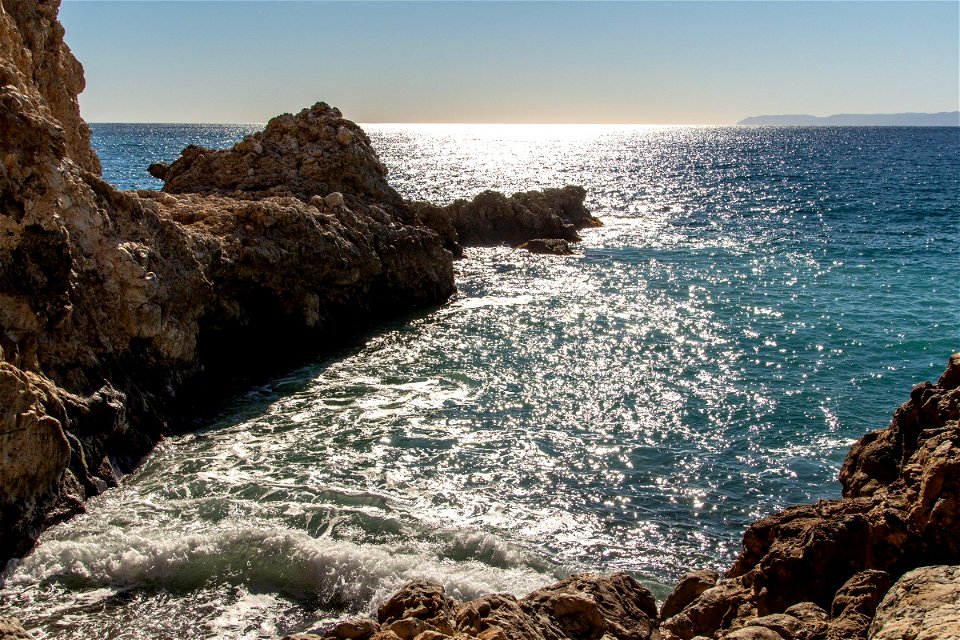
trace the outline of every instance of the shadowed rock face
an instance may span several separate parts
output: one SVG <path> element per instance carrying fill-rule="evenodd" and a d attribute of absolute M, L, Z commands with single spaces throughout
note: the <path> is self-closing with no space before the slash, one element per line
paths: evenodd
<path fill-rule="evenodd" d="M 191 386 L 216 397 L 220 373 L 243 373 L 276 363 L 285 353 L 319 351 L 336 340 L 339 323 L 359 324 L 441 302 L 454 292 L 452 259 L 436 232 L 406 223 L 406 206 L 384 180 L 385 173 L 362 131 L 325 105 L 273 120 L 267 130 L 222 153 L 193 149 L 165 172 L 178 193 L 122 193 L 99 179 L 99 163 L 89 144 L 89 131 L 80 118 L 75 95 L 83 88 L 82 69 L 63 42 L 55 0 L 0 0 L 0 402 L 0 562 L 26 552 L 42 528 L 82 510 L 83 499 L 117 483 L 116 473 L 130 470 L 162 434 L 169 432 Z M 290 148 L 300 148 L 301 154 L 283 155 Z"/>

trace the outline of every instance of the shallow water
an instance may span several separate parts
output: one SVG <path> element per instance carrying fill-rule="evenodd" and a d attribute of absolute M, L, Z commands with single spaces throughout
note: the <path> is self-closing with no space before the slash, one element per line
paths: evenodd
<path fill-rule="evenodd" d="M 560 259 L 501 248 L 473 249 L 456 265 L 459 295 L 442 308 L 396 321 L 331 356 L 240 397 L 204 432 L 169 440 L 121 487 L 91 501 L 88 513 L 43 534 L 40 547 L 9 575 L 0 610 L 15 609 L 42 638 L 270 637 L 367 610 L 409 578 L 426 577 L 443 582 L 459 598 L 501 589 L 521 594 L 572 571 L 630 571 L 658 593 L 686 569 L 729 565 L 749 521 L 785 506 L 839 495 L 836 473 L 852 440 L 884 425 L 915 382 L 935 378 L 960 344 L 958 269 L 960 261 L 960 138 L 958 129 L 807 129 L 668 127 L 548 127 L 372 125 L 367 128 L 398 189 L 407 197 L 444 202 L 489 188 L 510 191 L 574 183 L 587 186 L 589 206 L 606 226 L 585 231 L 577 255 Z M 93 126 L 107 179 L 124 188 L 152 187 L 156 181 L 133 168 L 174 155 L 178 135 L 187 143 L 218 135 L 215 146 L 250 129 Z M 159 129 L 167 147 L 153 144 Z"/>

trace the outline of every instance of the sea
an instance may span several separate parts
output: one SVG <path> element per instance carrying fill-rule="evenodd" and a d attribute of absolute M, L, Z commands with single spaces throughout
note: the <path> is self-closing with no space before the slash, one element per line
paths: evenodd
<path fill-rule="evenodd" d="M 788 506 L 839 497 L 838 470 L 852 442 L 867 431 L 885 427 L 914 384 L 937 378 L 960 342 L 960 128 L 824 128 L 633 126 L 366 125 L 395 188 L 407 198 L 444 204 L 489 189 L 511 192 L 575 184 L 587 188 L 587 206 L 605 226 L 586 230 L 572 257 L 541 256 L 508 247 L 470 248 L 455 265 L 458 293 L 444 305 L 393 320 L 233 399 L 202 430 L 163 441 L 137 471 L 88 504 L 87 513 L 46 531 L 32 554 L 7 568 L 0 613 L 18 615 L 36 638 L 89 639 L 276 638 L 292 631 L 323 630 L 336 620 L 367 614 L 396 589 L 415 577 L 438 581 L 460 601 L 498 590 L 521 595 L 573 572 L 629 572 L 662 599 L 677 578 L 688 570 L 730 567 L 749 522 Z M 145 172 L 149 162 L 173 160 L 187 143 L 225 148 L 260 125 L 171 125 L 93 124 L 93 144 L 103 161 L 105 179 L 122 189 L 157 189 L 162 185 Z"/>

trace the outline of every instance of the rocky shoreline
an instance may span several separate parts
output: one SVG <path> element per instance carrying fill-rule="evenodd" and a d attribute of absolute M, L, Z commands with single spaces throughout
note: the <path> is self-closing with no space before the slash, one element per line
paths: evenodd
<path fill-rule="evenodd" d="M 753 523 L 744 535 L 744 549 L 726 576 L 703 570 L 684 575 L 659 609 L 652 593 L 625 573 L 609 576 L 575 575 L 519 599 L 509 594 L 491 594 L 469 602 L 455 603 L 439 584 L 415 580 L 378 608 L 377 619 L 350 620 L 323 632 L 287 636 L 285 640 L 439 640 L 450 637 L 460 640 L 703 640 L 710 638 L 737 640 L 851 640 L 960 639 L 960 353 L 956 353 L 936 385 L 927 382 L 916 386 L 887 428 L 866 434 L 851 448 L 840 474 L 844 498 L 793 507 Z"/>
<path fill-rule="evenodd" d="M 0 0 L 0 488 L 0 563 L 28 553 L 42 529 L 82 511 L 84 500 L 115 485 L 162 437 L 185 426 L 200 403 L 217 401 L 227 378 L 252 372 L 301 352 L 333 349 L 344 341 L 344 329 L 442 303 L 454 293 L 452 261 L 468 244 L 527 243 L 529 250 L 562 254 L 579 229 L 600 224 L 584 208 L 585 191 L 577 186 L 507 196 L 490 192 L 442 207 L 404 201 L 388 184 L 385 171 L 362 130 L 325 103 L 277 118 L 227 151 L 188 147 L 175 163 L 150 167 L 166 183 L 162 192 L 121 192 L 104 182 L 76 101 L 84 83 L 81 67 L 66 47 L 57 15 L 59 0 Z M 387 640 L 458 638 L 563 640 L 731 638 L 769 640 L 856 638 L 960 638 L 960 524 L 956 513 L 960 491 L 960 354 L 955 354 L 937 384 L 918 385 L 887 429 L 865 435 L 850 451 L 840 475 L 844 498 L 789 509 L 751 524 L 744 538 L 744 550 L 725 577 L 702 571 L 685 577 L 658 611 L 653 595 L 629 576 L 574 576 L 521 598 L 496 593 L 467 603 L 454 603 L 437 584 L 413 582 L 379 608 L 377 620 L 357 620 L 323 631 L 327 637 Z M 14 620 L 0 620 L 0 638 L 28 637 Z"/>
<path fill-rule="evenodd" d="M 166 181 L 163 191 L 120 192 L 100 178 L 100 163 L 90 145 L 90 130 L 80 117 L 77 97 L 84 85 L 82 68 L 63 41 L 57 0 L 1 0 L 0 9 L 0 401 L 0 564 L 27 553 L 43 529 L 83 511 L 84 500 L 113 486 L 164 436 L 193 425 L 198 411 L 217 404 L 237 380 L 341 347 L 360 327 L 445 302 L 455 292 L 452 259 L 462 251 L 460 234 L 470 230 L 469 242 L 498 241 L 513 215 L 524 241 L 534 232 L 560 232 L 573 239 L 578 226 L 598 223 L 583 208 L 585 192 L 578 186 L 508 197 L 486 192 L 473 203 L 456 202 L 449 209 L 405 202 L 386 180 L 386 173 L 363 130 L 324 103 L 272 119 L 265 129 L 222 152 L 189 146 L 175 163 L 150 167 Z"/>

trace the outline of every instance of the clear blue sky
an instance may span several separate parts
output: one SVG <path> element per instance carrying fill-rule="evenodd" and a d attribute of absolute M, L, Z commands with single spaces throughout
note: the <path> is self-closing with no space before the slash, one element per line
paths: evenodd
<path fill-rule="evenodd" d="M 347 117 L 360 122 L 491 122 L 727 124 L 751 115 L 795 113 L 811 114 L 952 111 L 960 108 L 960 2 L 393 2 L 64 0 L 60 13 L 68 42 L 85 67 L 88 87 L 80 99 L 84 118 L 96 122 L 260 122 L 323 100 L 342 109 Z"/>

